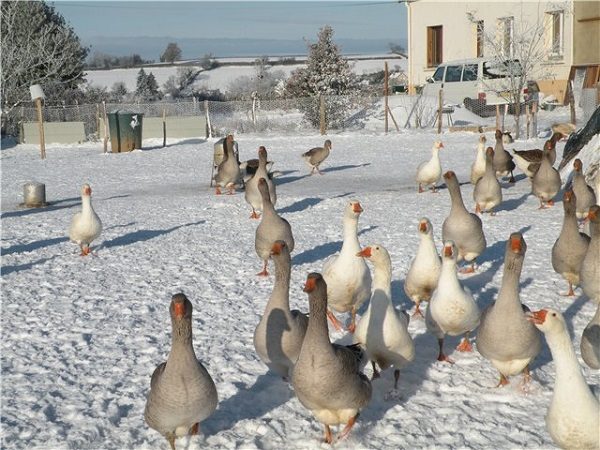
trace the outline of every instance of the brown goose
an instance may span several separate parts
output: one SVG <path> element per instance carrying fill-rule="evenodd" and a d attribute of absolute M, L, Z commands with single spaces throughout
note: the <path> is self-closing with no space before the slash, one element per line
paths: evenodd
<path fill-rule="evenodd" d="M 515 166 L 512 156 L 505 149 L 503 143 L 503 135 L 500 130 L 496 130 L 495 135 L 496 142 L 494 152 L 493 166 L 497 176 L 504 177 L 510 175 L 509 183 L 514 183 L 515 181 L 513 173 Z"/>
<path fill-rule="evenodd" d="M 451 209 L 449 214 L 444 221 L 442 227 L 442 239 L 445 241 L 452 240 L 458 249 L 458 253 L 457 257 L 458 261 L 464 260 L 471 264 L 470 268 L 460 271 L 466 273 L 474 272 L 475 259 L 486 249 L 486 241 L 481 220 L 476 214 L 471 213 L 465 208 L 460 189 L 460 186 L 454 171 L 447 171 L 444 175 L 451 199 Z"/>
<path fill-rule="evenodd" d="M 253 339 L 255 350 L 263 362 L 274 372 L 286 380 L 291 376 L 292 370 L 298 358 L 308 323 L 308 319 L 306 315 L 297 310 L 290 310 L 289 299 L 289 294 L 291 270 L 291 261 L 289 249 L 284 241 L 278 240 L 272 245 L 271 254 L 275 267 L 275 279 L 272 293 L 267 303 L 262 317 L 255 330 Z"/>
<path fill-rule="evenodd" d="M 246 182 L 244 195 L 247 202 L 252 207 L 252 212 L 249 218 L 256 219 L 260 218 L 258 211 L 262 211 L 262 197 L 258 188 L 258 182 L 261 178 L 265 179 L 269 189 L 269 193 L 272 205 L 275 205 L 277 200 L 275 185 L 269 176 L 267 169 L 267 152 L 265 146 L 260 146 L 258 152 L 258 167 L 254 175 Z"/>
<path fill-rule="evenodd" d="M 308 293 L 309 305 L 309 323 L 299 356 L 292 375 L 293 388 L 301 404 L 311 411 L 319 422 L 325 426 L 325 443 L 334 443 L 330 425 L 346 424 L 337 440 L 343 439 L 350 431 L 358 418 L 360 410 L 368 404 L 372 394 L 372 388 L 369 379 L 360 372 L 360 359 L 351 348 L 331 343 L 328 332 L 327 317 L 327 285 L 320 273 L 310 273 L 307 278 L 304 291 Z"/>
<path fill-rule="evenodd" d="M 600 213 L 600 205 L 593 205 L 590 209 L 588 215 L 590 222 L 591 239 L 586 254 L 582 263 L 580 274 L 581 285 L 584 292 L 589 299 L 596 303 L 600 303 Z"/>
<path fill-rule="evenodd" d="M 493 160 L 494 150 L 489 146 L 486 151 L 486 167 L 484 175 L 476 182 L 473 192 L 473 196 L 476 206 L 476 213 L 488 212 L 492 215 L 495 215 L 494 208 L 502 202 L 502 191 L 501 186 L 497 179 L 493 166 Z"/>
<path fill-rule="evenodd" d="M 217 172 L 214 178 L 216 185 L 216 189 L 215 194 L 220 195 L 221 193 L 220 187 L 229 188 L 229 194 L 232 195 L 235 191 L 235 185 L 241 184 L 242 180 L 239 163 L 234 152 L 234 143 L 232 135 L 228 135 L 226 139 L 223 142 L 224 155 L 222 161 L 217 168 Z"/>
<path fill-rule="evenodd" d="M 525 376 L 525 382 L 529 381 L 529 364 L 541 350 L 541 334 L 534 325 L 529 322 L 524 311 L 525 307 L 521 304 L 519 293 L 519 280 L 527 247 L 522 235 L 518 233 L 512 233 L 506 245 L 502 283 L 496 301 L 482 312 L 476 340 L 478 352 L 491 362 L 500 374 L 500 380 L 497 387 L 509 384 L 508 377 L 523 372 Z"/>
<path fill-rule="evenodd" d="M 552 265 L 555 271 L 566 279 L 569 284 L 569 290 L 565 296 L 574 296 L 573 285 L 578 285 L 580 280 L 580 274 L 581 266 L 589 245 L 590 238 L 585 234 L 579 232 L 576 215 L 576 206 L 577 199 L 573 191 L 565 191 L 563 198 L 564 216 L 562 228 L 559 237 L 555 242 L 552 249 Z"/>
<path fill-rule="evenodd" d="M 553 166 L 556 159 L 556 153 L 555 146 L 550 139 L 545 142 L 542 150 L 538 149 L 524 150 L 523 151 L 513 150 L 513 154 L 516 164 L 529 178 L 533 177 L 535 173 L 539 168 L 544 152 L 548 152 L 550 156 L 550 161 Z"/>
<path fill-rule="evenodd" d="M 307 163 L 311 168 L 311 175 L 316 171 L 317 173 L 322 174 L 319 170 L 319 166 L 329 155 L 332 145 L 331 141 L 328 138 L 324 143 L 323 147 L 317 147 L 313 148 L 302 154 L 302 157 Z"/>
<path fill-rule="evenodd" d="M 199 423 L 211 415 L 217 407 L 218 397 L 214 382 L 208 372 L 196 357 L 193 347 L 192 332 L 192 303 L 181 293 L 173 296 L 169 309 L 172 323 L 172 345 L 167 361 L 156 367 L 151 379 L 151 386 L 145 408 L 144 417 L 148 425 L 166 437 L 172 450 L 175 450 L 175 438 L 191 434 L 197 434 L 199 429 Z"/>
<path fill-rule="evenodd" d="M 270 256 L 273 243 L 278 240 L 283 240 L 286 244 L 291 254 L 294 248 L 294 240 L 291 227 L 288 221 L 278 215 L 271 201 L 267 181 L 263 178 L 258 179 L 258 188 L 262 198 L 262 207 L 263 213 L 259 224 L 255 233 L 255 249 L 257 254 L 264 261 L 263 270 L 256 275 L 263 276 L 268 276 L 267 268 L 268 260 Z"/>
<path fill-rule="evenodd" d="M 572 182 L 572 187 L 577 199 L 576 212 L 577 219 L 586 219 L 590 208 L 592 205 L 596 204 L 596 196 L 594 191 L 586 182 L 583 173 L 582 161 L 579 159 L 574 160 L 574 172 Z"/>
<path fill-rule="evenodd" d="M 561 186 L 561 180 L 559 172 L 553 167 L 550 161 L 551 155 L 546 151 L 539 168 L 535 173 L 532 179 L 532 191 L 536 197 L 540 200 L 540 209 L 543 209 L 554 204 L 553 199 L 559 191 Z"/>

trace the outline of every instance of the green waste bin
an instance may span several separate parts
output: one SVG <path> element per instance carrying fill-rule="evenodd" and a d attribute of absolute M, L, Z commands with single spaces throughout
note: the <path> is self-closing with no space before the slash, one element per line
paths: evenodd
<path fill-rule="evenodd" d="M 112 152 L 127 152 L 136 149 L 141 149 L 142 145 L 142 129 L 143 113 L 131 112 L 127 111 L 117 110 L 107 114 L 108 118 Z"/>

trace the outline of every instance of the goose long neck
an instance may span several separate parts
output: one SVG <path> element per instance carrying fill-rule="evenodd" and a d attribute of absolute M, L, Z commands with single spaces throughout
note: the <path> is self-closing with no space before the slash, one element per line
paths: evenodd
<path fill-rule="evenodd" d="M 485 166 L 485 172 L 486 176 L 491 176 L 495 177 L 495 171 L 493 167 L 493 160 L 492 156 L 486 156 L 485 161 L 486 161 Z"/>
<path fill-rule="evenodd" d="M 467 211 L 464 205 L 461 192 L 460 187 L 457 180 L 453 180 L 447 183 L 448 188 L 451 198 L 451 210 L 460 210 Z"/>
<path fill-rule="evenodd" d="M 566 330 L 562 333 L 547 333 L 546 338 L 548 342 L 556 368 L 554 394 L 560 396 L 565 395 L 569 397 L 573 395 L 573 391 L 582 388 L 588 389 L 580 368 L 571 340 Z"/>
<path fill-rule="evenodd" d="M 91 197 L 87 195 L 86 196 L 82 196 L 82 210 L 83 212 L 87 212 L 91 210 L 92 208 Z"/>
<path fill-rule="evenodd" d="M 270 197 L 269 193 L 267 189 L 263 190 L 260 190 L 261 195 L 262 199 L 263 210 L 263 214 L 271 215 L 275 215 L 276 214 L 275 209 L 271 200 Z"/>
<path fill-rule="evenodd" d="M 509 255 L 505 259 L 505 264 L 503 276 L 498 298 L 497 304 L 506 306 L 511 305 L 521 310 L 521 304 L 519 296 L 519 282 L 523 264 L 523 258 Z"/>
<path fill-rule="evenodd" d="M 180 321 L 172 320 L 172 349 L 171 354 L 178 354 L 182 352 L 187 352 L 191 351 L 193 354 L 192 335 L 191 320 L 182 320 Z"/>
<path fill-rule="evenodd" d="M 291 267 L 289 257 L 287 261 L 282 258 L 278 258 L 274 260 L 275 262 L 275 279 L 272 294 L 269 300 L 269 307 L 279 307 L 285 311 L 289 310 L 289 294 L 291 271 Z"/>
<path fill-rule="evenodd" d="M 580 233 L 579 232 L 575 208 L 574 206 L 567 206 L 564 211 L 564 215 L 561 233 L 574 232 Z"/>
<path fill-rule="evenodd" d="M 321 348 L 330 347 L 331 342 L 329 338 L 327 321 L 326 310 L 327 309 L 326 302 L 316 297 L 319 295 L 324 295 L 324 293 L 319 294 L 315 292 L 309 296 L 309 321 L 305 337 L 305 341 L 310 345 L 318 344 Z"/>
<path fill-rule="evenodd" d="M 456 269 L 456 261 L 450 259 L 444 258 L 442 264 L 438 286 L 442 286 L 442 285 L 446 288 L 460 288 L 460 284 L 458 280 Z"/>
<path fill-rule="evenodd" d="M 387 294 L 388 298 L 392 299 L 391 298 L 391 280 L 392 276 L 391 269 L 391 264 L 384 262 L 379 262 L 374 265 L 373 291 L 380 290 Z"/>
<path fill-rule="evenodd" d="M 358 218 L 350 217 L 344 217 L 343 224 L 343 241 L 342 248 L 340 253 L 352 253 L 354 256 L 360 249 L 360 244 L 358 240 Z"/>

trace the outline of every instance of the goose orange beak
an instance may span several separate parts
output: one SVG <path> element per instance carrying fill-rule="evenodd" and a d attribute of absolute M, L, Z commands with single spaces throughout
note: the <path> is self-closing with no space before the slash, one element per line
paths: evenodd
<path fill-rule="evenodd" d="M 425 232 L 427 231 L 427 222 L 420 222 L 419 227 L 419 231 L 424 233 Z"/>
<path fill-rule="evenodd" d="M 572 191 L 565 191 L 564 195 L 563 196 L 563 201 L 569 202 L 572 201 L 573 193 Z"/>
<path fill-rule="evenodd" d="M 444 256 L 448 257 L 452 257 L 453 255 L 453 251 L 452 246 L 445 246 L 444 249 Z"/>
<path fill-rule="evenodd" d="M 313 291 L 316 287 L 316 282 L 315 278 L 307 278 L 303 291 L 309 293 Z"/>
<path fill-rule="evenodd" d="M 179 318 L 183 317 L 185 314 L 185 303 L 183 302 L 179 302 L 181 303 L 174 303 L 174 315 Z"/>
<path fill-rule="evenodd" d="M 547 313 L 547 310 L 542 309 L 542 310 L 531 312 L 527 315 L 527 320 L 535 324 L 544 324 Z"/>
<path fill-rule="evenodd" d="M 363 212 L 363 208 L 361 206 L 359 202 L 357 202 L 353 204 L 353 211 L 356 213 L 361 213 Z"/>
<path fill-rule="evenodd" d="M 278 255 L 281 253 L 282 247 L 283 247 L 281 243 L 277 242 L 275 242 L 272 247 L 271 251 L 271 255 Z"/>
<path fill-rule="evenodd" d="M 362 257 L 366 257 L 368 258 L 372 256 L 371 247 L 367 247 L 365 248 L 356 254 L 356 256 Z"/>
<path fill-rule="evenodd" d="M 511 238 L 511 250 L 515 253 L 519 253 L 522 249 L 522 245 L 520 237 L 515 237 Z"/>
<path fill-rule="evenodd" d="M 91 186 L 90 188 L 89 186 L 84 188 L 84 194 L 88 196 L 90 196 L 92 193 Z"/>

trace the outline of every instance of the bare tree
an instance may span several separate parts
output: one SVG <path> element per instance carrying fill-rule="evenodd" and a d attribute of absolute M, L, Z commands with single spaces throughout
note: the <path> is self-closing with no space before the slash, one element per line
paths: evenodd
<path fill-rule="evenodd" d="M 164 52 L 160 57 L 160 62 L 167 62 L 172 63 L 181 59 L 182 52 L 177 43 L 172 42 L 168 44 Z"/>
<path fill-rule="evenodd" d="M 4 105 L 2 113 L 7 113 L 24 101 L 29 101 L 29 86 L 35 84 L 58 83 L 64 86 L 66 90 L 74 88 L 83 81 L 83 68 L 88 49 L 82 46 L 79 39 L 61 15 L 56 12 L 53 7 L 39 1 L 3 1 L 0 8 L 1 38 L 1 93 Z"/>
<path fill-rule="evenodd" d="M 523 14 L 521 1 L 521 7 L 512 7 L 507 17 L 499 21 L 497 29 L 490 32 L 478 27 L 479 37 L 484 41 L 484 54 L 492 59 L 497 60 L 502 70 L 507 76 L 501 79 L 496 79 L 485 87 L 492 90 L 498 95 L 505 98 L 513 108 L 515 125 L 515 137 L 520 138 L 520 117 L 522 112 L 523 92 L 528 85 L 528 81 L 551 76 L 551 66 L 546 64 L 557 49 L 547 45 L 547 37 L 550 32 L 551 22 L 544 20 L 544 14 L 540 7 L 549 5 L 542 1 L 538 6 L 538 12 L 533 20 L 527 20 Z M 566 3 L 556 3 L 550 10 L 562 11 L 567 15 L 569 11 Z M 477 26 L 479 21 L 476 11 L 469 11 L 467 15 L 468 20 Z"/>

